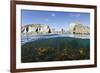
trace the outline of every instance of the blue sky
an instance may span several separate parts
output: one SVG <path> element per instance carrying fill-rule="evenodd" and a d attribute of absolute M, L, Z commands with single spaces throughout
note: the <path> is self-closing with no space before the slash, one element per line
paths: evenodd
<path fill-rule="evenodd" d="M 46 11 L 32 10 L 21 10 L 21 22 L 22 26 L 30 24 L 46 24 L 50 26 L 52 28 L 56 29 L 57 30 L 61 30 L 62 28 L 66 30 L 70 24 L 70 23 L 74 22 L 78 22 L 77 21 L 82 23 L 87 26 L 90 26 L 90 13 L 84 13 L 80 12 L 82 13 L 78 12 L 64 12 L 56 11 L 58 12 L 54 11 Z"/>

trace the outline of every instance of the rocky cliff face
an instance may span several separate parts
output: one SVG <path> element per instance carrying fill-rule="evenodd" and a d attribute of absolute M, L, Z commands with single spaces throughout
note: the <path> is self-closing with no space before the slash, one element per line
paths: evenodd
<path fill-rule="evenodd" d="M 75 34 L 90 34 L 90 28 L 87 26 L 82 25 L 84 24 L 78 23 L 73 23 L 71 24 L 70 25 L 70 26 L 67 31 L 63 29 L 60 30 L 62 31 L 55 31 L 55 29 L 51 28 L 49 25 L 45 24 L 32 24 L 26 25 L 21 27 L 21 30 L 22 34 L 28 33 L 31 34 L 46 34 L 50 33 L 57 34 L 62 34 L 66 33 Z"/>
<path fill-rule="evenodd" d="M 52 30 L 48 25 L 44 24 L 30 24 L 28 25 L 22 26 L 21 31 L 23 33 L 28 33 L 37 34 L 42 33 L 40 34 L 51 33 L 52 31 Z"/>
<path fill-rule="evenodd" d="M 87 26 L 85 26 L 79 23 L 72 23 L 70 26 L 69 30 L 68 31 L 69 33 L 76 34 L 90 34 L 90 28 Z"/>

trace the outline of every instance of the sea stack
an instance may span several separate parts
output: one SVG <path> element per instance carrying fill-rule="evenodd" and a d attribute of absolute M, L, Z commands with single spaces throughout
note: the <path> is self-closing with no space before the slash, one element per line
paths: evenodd
<path fill-rule="evenodd" d="M 68 28 L 68 33 L 75 34 L 90 34 L 90 28 L 89 27 L 84 25 L 81 23 L 71 23 L 69 29 Z"/>

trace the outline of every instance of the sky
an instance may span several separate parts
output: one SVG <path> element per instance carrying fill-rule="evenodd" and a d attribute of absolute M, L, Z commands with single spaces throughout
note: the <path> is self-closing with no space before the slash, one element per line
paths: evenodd
<path fill-rule="evenodd" d="M 50 26 L 52 28 L 56 29 L 57 30 L 61 30 L 62 29 L 67 30 L 67 29 L 71 23 L 75 22 L 79 22 L 83 24 L 83 25 L 90 26 L 90 13 L 76 12 L 67 12 L 53 11 L 47 11 L 33 10 L 21 10 L 21 24 L 22 26 L 30 24 L 46 24 Z"/>

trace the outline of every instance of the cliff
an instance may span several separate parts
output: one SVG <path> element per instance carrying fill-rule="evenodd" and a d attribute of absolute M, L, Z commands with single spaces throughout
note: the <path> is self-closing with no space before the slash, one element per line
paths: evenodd
<path fill-rule="evenodd" d="M 29 24 L 21 27 L 21 33 L 23 34 L 27 33 L 32 34 L 46 34 L 50 33 L 55 34 L 66 34 L 64 33 L 68 34 L 66 33 L 75 34 L 90 34 L 90 28 L 87 26 L 82 25 L 84 24 L 78 23 L 71 23 L 69 28 L 67 27 L 68 30 L 64 30 L 63 28 L 59 31 L 56 30 L 55 32 L 55 29 L 51 28 L 49 25 L 45 24 Z"/>
<path fill-rule="evenodd" d="M 27 25 L 21 27 L 21 32 L 24 33 L 28 33 L 37 34 L 42 33 L 40 34 L 51 33 L 52 31 L 52 30 L 48 25 L 44 24 L 31 24 Z"/>
<path fill-rule="evenodd" d="M 82 25 L 84 24 L 78 23 L 71 23 L 69 29 L 68 28 L 68 33 L 75 34 L 90 34 L 90 28 L 87 26 Z"/>

